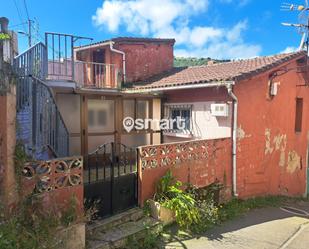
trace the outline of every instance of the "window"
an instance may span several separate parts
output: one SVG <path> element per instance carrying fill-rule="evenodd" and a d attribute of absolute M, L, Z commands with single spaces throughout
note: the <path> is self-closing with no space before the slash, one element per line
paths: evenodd
<path fill-rule="evenodd" d="M 183 133 L 190 132 L 191 130 L 191 125 L 192 127 L 191 121 L 192 107 L 187 105 L 185 106 L 167 106 L 166 110 L 166 114 L 165 116 L 169 119 L 170 119 L 174 121 L 172 127 L 172 132 Z M 183 120 L 181 124 L 180 122 L 180 127 L 178 126 L 177 120 Z"/>
<path fill-rule="evenodd" d="M 145 120 L 150 118 L 150 102 L 149 100 L 133 99 L 126 99 L 124 100 L 123 101 L 123 119 L 127 117 L 130 117 L 134 119 L 134 120 L 139 119 Z"/>
<path fill-rule="evenodd" d="M 295 132 L 301 132 L 302 130 L 302 120 L 303 104 L 303 99 L 301 98 L 296 98 L 296 107 L 295 124 Z"/>

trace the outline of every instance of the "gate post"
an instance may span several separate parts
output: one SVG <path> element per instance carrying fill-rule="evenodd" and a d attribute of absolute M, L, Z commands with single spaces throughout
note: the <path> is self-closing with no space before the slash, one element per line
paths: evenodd
<path fill-rule="evenodd" d="M 136 159 L 137 165 L 137 186 L 138 200 L 138 204 L 141 208 L 142 207 L 144 206 L 142 194 L 142 166 L 140 152 L 141 152 L 140 147 L 137 147 L 136 149 L 136 153 L 137 161 Z"/>
<path fill-rule="evenodd" d="M 113 214 L 113 200 L 114 184 L 114 167 L 115 161 L 114 163 L 115 159 L 115 146 L 114 142 L 111 142 L 111 165 L 110 169 L 111 183 L 111 188 L 110 193 L 111 191 L 110 195 L 111 193 L 110 202 L 111 214 Z"/>
<path fill-rule="evenodd" d="M 15 174 L 15 165 L 14 161 L 15 157 L 16 133 L 16 88 L 14 83 L 15 79 L 12 67 L 10 63 L 12 60 L 14 44 L 14 39 L 13 38 L 6 40 L 0 40 L 0 76 L 1 80 L 0 85 L 0 158 L 0 203 L 5 203 L 6 207 L 8 207 L 12 204 L 16 203 L 18 199 Z M 8 33 L 7 27 L 8 23 L 8 18 L 0 18 L 1 30 L 4 33 Z"/>

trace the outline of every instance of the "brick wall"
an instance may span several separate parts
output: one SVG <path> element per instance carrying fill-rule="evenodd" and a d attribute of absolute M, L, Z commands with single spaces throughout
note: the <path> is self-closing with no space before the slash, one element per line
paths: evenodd
<path fill-rule="evenodd" d="M 192 142 L 175 143 L 140 147 L 139 150 L 140 156 L 139 165 L 140 169 L 139 182 L 139 204 L 143 205 L 144 201 L 153 197 L 156 185 L 160 178 L 165 175 L 168 170 L 171 170 L 173 175 L 176 179 L 185 183 L 190 183 L 197 187 L 205 187 L 218 180 L 220 183 L 224 184 L 225 188 L 222 192 L 223 199 L 229 199 L 231 196 L 232 172 L 231 161 L 231 143 L 230 139 L 223 139 L 221 140 L 199 140 Z M 175 158 L 188 158 L 188 152 L 191 151 L 193 156 L 190 160 L 186 159 L 179 161 Z M 207 156 L 200 149 L 207 147 Z M 184 148 L 182 153 L 180 153 L 178 148 Z M 157 165 L 153 166 L 154 160 L 157 160 Z M 163 155 L 165 154 L 164 150 L 169 150 L 164 157 Z M 151 155 L 152 151 L 156 151 L 155 155 Z M 167 162 L 166 165 L 161 164 L 163 161 Z M 199 152 L 195 152 L 195 149 L 200 150 Z M 147 161 L 149 164 L 147 167 Z"/>
<path fill-rule="evenodd" d="M 115 44 L 114 47 L 126 53 L 126 81 L 131 82 L 142 81 L 152 76 L 163 72 L 169 70 L 173 67 L 173 43 L 126 43 L 122 43 L 120 44 Z"/>
<path fill-rule="evenodd" d="M 277 77 L 272 81 L 280 83 L 277 96 L 269 97 L 269 72 L 245 81 L 239 82 L 235 87 L 235 93 L 239 100 L 239 106 L 237 156 L 237 172 L 238 190 L 240 197 L 247 197 L 270 194 L 275 195 L 279 194 L 288 195 L 299 195 L 304 194 L 306 190 L 307 150 L 309 142 L 308 140 L 309 124 L 309 92 L 308 87 L 304 87 L 304 75 L 296 72 L 297 63 L 296 61 L 284 66 L 291 70 L 279 77 Z M 304 98 L 303 110 L 302 132 L 295 132 L 295 121 L 296 97 Z"/>

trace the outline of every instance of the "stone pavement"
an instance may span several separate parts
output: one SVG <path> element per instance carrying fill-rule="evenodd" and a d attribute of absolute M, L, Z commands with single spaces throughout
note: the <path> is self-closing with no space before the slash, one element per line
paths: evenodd
<path fill-rule="evenodd" d="M 178 249 L 182 248 L 187 249 L 280 249 L 309 249 L 309 216 L 302 216 L 287 212 L 279 208 L 271 207 L 272 208 L 267 208 L 252 210 L 243 216 L 227 222 L 222 225 L 210 230 L 201 237 L 191 237 L 190 235 L 186 235 L 179 237 L 172 234 L 172 242 L 166 243 L 162 248 L 171 249 Z M 309 213 L 309 202 L 302 202 L 285 205 L 294 207 L 305 211 Z"/>

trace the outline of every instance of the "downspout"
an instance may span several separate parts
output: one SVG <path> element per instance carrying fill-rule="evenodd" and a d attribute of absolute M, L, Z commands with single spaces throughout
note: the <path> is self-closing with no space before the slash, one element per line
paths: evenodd
<path fill-rule="evenodd" d="M 125 52 L 118 50 L 113 47 L 114 42 L 110 41 L 110 50 L 117 53 L 122 54 L 123 60 L 123 80 L 125 84 L 126 81 L 126 59 Z"/>
<path fill-rule="evenodd" d="M 232 164 L 233 188 L 233 195 L 237 197 L 238 196 L 237 189 L 237 123 L 238 113 L 237 115 L 238 109 L 238 100 L 236 96 L 233 92 L 233 89 L 231 84 L 227 85 L 226 84 L 227 91 L 228 89 L 228 94 L 232 97 L 233 101 L 233 123 L 232 142 Z"/>

